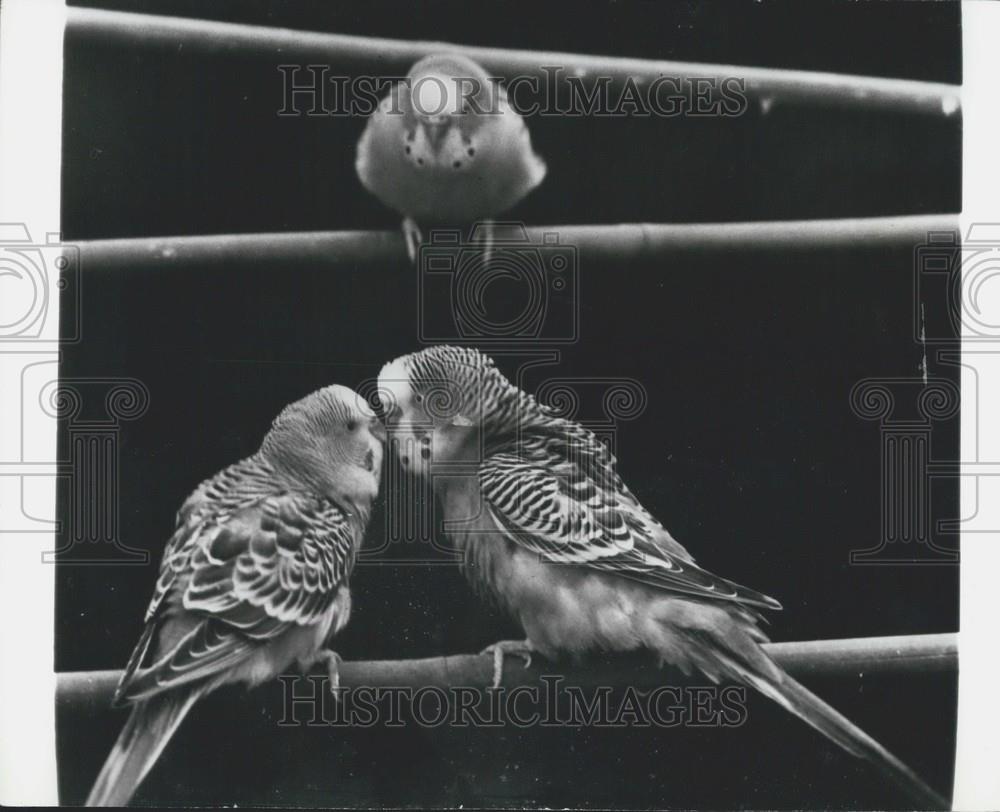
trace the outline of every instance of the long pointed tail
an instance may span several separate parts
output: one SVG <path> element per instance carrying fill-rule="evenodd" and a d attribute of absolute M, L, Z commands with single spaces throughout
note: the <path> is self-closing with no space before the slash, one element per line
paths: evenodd
<path fill-rule="evenodd" d="M 878 742 L 840 713 L 791 677 L 769 658 L 761 646 L 767 639 L 757 626 L 757 614 L 733 606 L 697 604 L 672 600 L 657 608 L 662 613 L 661 627 L 666 634 L 653 641 L 655 647 L 664 652 L 664 662 L 675 662 L 679 652 L 687 659 L 681 663 L 686 672 L 696 668 L 715 680 L 732 680 L 750 686 L 794 714 L 851 754 L 867 760 L 884 772 L 921 809 L 950 809 L 949 801 L 929 786 L 910 768 Z"/>
<path fill-rule="evenodd" d="M 851 754 L 869 761 L 878 767 L 900 787 L 920 809 L 950 809 L 950 802 L 925 783 L 915 772 L 878 742 L 824 701 L 785 673 L 779 671 L 778 678 L 765 678 L 755 675 L 747 677 L 747 682 L 766 696 L 780 704 Z"/>
<path fill-rule="evenodd" d="M 86 802 L 86 806 L 122 806 L 127 803 L 172 736 L 187 713 L 204 691 L 200 688 L 173 691 L 142 700 L 137 703 L 95 782 Z"/>

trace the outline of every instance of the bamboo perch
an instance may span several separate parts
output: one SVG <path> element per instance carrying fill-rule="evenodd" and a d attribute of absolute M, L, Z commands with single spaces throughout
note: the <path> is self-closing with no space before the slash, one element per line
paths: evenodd
<path fill-rule="evenodd" d="M 927 635 L 863 638 L 766 644 L 767 652 L 787 671 L 797 677 L 862 677 L 869 674 L 890 675 L 954 672 L 958 665 L 958 634 L 931 634 Z M 460 686 L 485 687 L 492 683 L 492 655 L 454 655 L 414 660 L 342 662 L 340 670 L 342 687 L 447 687 Z M 664 673 L 650 663 L 632 658 L 616 658 L 571 667 L 565 672 L 568 682 L 586 687 L 631 684 L 638 688 L 649 688 L 665 684 Z M 120 675 L 119 671 L 64 672 L 57 676 L 57 705 L 79 711 L 99 713 L 107 708 Z M 537 683 L 543 674 L 564 674 L 563 668 L 539 658 L 526 670 L 518 657 L 510 657 L 505 663 L 503 685 L 508 688 Z"/>
<path fill-rule="evenodd" d="M 626 262 L 647 259 L 665 260 L 688 253 L 807 250 L 826 250 L 834 248 L 901 248 L 909 251 L 927 242 L 929 232 L 955 232 L 958 228 L 957 214 L 825 220 L 697 224 L 641 224 L 545 226 L 527 228 L 528 239 L 535 245 L 543 243 L 546 234 L 558 234 L 559 245 L 575 247 L 584 260 Z M 401 232 L 339 231 L 98 240 L 78 243 L 84 268 L 103 269 L 182 266 L 189 264 L 207 266 L 237 263 L 311 262 L 338 265 L 406 263 L 406 252 Z M 495 233 L 498 240 L 510 232 L 500 227 Z"/>
<path fill-rule="evenodd" d="M 369 70 L 375 65 L 383 76 L 403 77 L 413 62 L 430 53 L 458 50 L 481 63 L 490 75 L 509 79 L 515 76 L 543 76 L 543 66 L 560 66 L 564 76 L 587 78 L 610 77 L 612 90 L 620 90 L 630 78 L 641 88 L 663 75 L 683 82 L 703 78 L 718 82 L 731 77 L 744 79 L 747 101 L 766 111 L 775 105 L 801 104 L 921 114 L 949 117 L 960 110 L 960 87 L 946 84 L 791 70 L 467 46 L 437 42 L 408 41 L 297 30 L 77 7 L 68 7 L 68 33 L 128 47 L 162 46 L 213 53 L 271 53 L 278 64 L 357 66 Z"/>

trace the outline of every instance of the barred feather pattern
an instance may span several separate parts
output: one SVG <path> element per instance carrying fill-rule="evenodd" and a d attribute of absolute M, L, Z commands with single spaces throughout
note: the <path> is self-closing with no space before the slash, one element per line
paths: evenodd
<path fill-rule="evenodd" d="M 126 669 L 116 695 L 116 701 L 129 700 L 210 677 L 247 659 L 257 648 L 294 628 L 323 625 L 353 567 L 365 517 L 352 517 L 337 504 L 287 482 L 268 461 L 257 454 L 225 469 L 200 485 L 178 512 L 176 529 L 165 550 L 157 585 L 146 615 L 147 628 Z M 141 667 L 154 643 L 152 662 L 145 669 Z M 338 629 L 348 618 L 337 618 Z"/>
<path fill-rule="evenodd" d="M 384 435 L 373 411 L 355 391 L 333 383 L 287 406 L 275 419 L 257 453 L 225 469 L 199 485 L 177 513 L 175 531 L 166 545 L 154 593 L 146 612 L 145 626 L 116 690 L 114 704 L 130 703 L 131 714 L 92 786 L 87 805 L 122 805 L 128 802 L 194 704 L 222 684 L 261 684 L 296 664 L 305 669 L 322 660 L 335 680 L 338 657 L 325 649 L 328 640 L 347 623 L 352 605 L 348 581 L 378 488 Z"/>
<path fill-rule="evenodd" d="M 485 454 L 478 473 L 482 496 L 495 521 L 512 540 L 552 563 L 588 566 L 679 594 L 712 600 L 731 601 L 751 607 L 779 610 L 780 604 L 772 598 L 709 573 L 696 565 L 693 558 L 641 504 L 617 473 L 617 460 L 607 447 L 585 426 L 561 416 L 509 382 L 488 357 L 474 349 L 441 345 L 404 358 L 412 390 L 432 405 L 436 396 L 444 411 L 470 416 L 483 427 Z"/>

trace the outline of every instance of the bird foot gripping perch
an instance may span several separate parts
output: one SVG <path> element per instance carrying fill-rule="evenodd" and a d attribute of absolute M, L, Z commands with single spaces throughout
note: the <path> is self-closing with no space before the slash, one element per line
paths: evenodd
<path fill-rule="evenodd" d="M 419 226 L 413 218 L 407 217 L 402 221 L 402 229 L 409 259 L 411 264 L 416 262 L 417 254 L 420 246 L 423 240 L 422 232 Z"/>
<path fill-rule="evenodd" d="M 495 688 L 499 687 L 502 681 L 503 665 L 506 655 L 513 655 L 523 659 L 525 670 L 530 667 L 535 650 L 528 640 L 504 640 L 493 644 L 484 649 L 480 654 L 493 654 L 493 675 L 491 687 Z"/>
<path fill-rule="evenodd" d="M 339 701 L 340 679 L 339 669 L 342 662 L 342 657 L 335 651 L 328 649 L 321 652 L 317 658 L 316 662 L 324 664 L 326 668 L 331 691 L 335 699 Z"/>

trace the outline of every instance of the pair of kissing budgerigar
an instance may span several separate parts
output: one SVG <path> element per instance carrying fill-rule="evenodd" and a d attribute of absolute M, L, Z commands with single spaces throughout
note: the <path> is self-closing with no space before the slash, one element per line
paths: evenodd
<path fill-rule="evenodd" d="M 753 688 L 793 713 L 848 752 L 876 764 L 922 808 L 945 808 L 948 803 L 887 749 L 783 671 L 762 649 L 761 611 L 781 608 L 774 599 L 707 572 L 639 501 L 617 473 L 615 458 L 589 430 L 563 417 L 508 381 L 488 357 L 474 349 L 439 345 L 395 360 L 384 367 L 378 380 L 383 419 L 356 393 L 339 385 L 325 388 L 284 409 L 256 453 L 205 481 L 184 503 L 164 555 L 142 634 L 116 691 L 116 700 L 132 705 L 132 712 L 88 799 L 88 805 L 125 804 L 194 703 L 223 684 L 265 682 L 292 666 L 324 663 L 336 688 L 339 657 L 325 646 L 347 622 L 351 605 L 349 579 L 378 488 L 386 433 L 395 447 L 428 449 L 417 458 L 400 456 L 402 467 L 423 478 L 440 462 L 446 470 L 431 480 L 467 577 L 521 623 L 527 638 L 493 644 L 494 684 L 500 685 L 505 654 L 582 659 L 594 653 L 652 652 L 664 666 Z"/>

